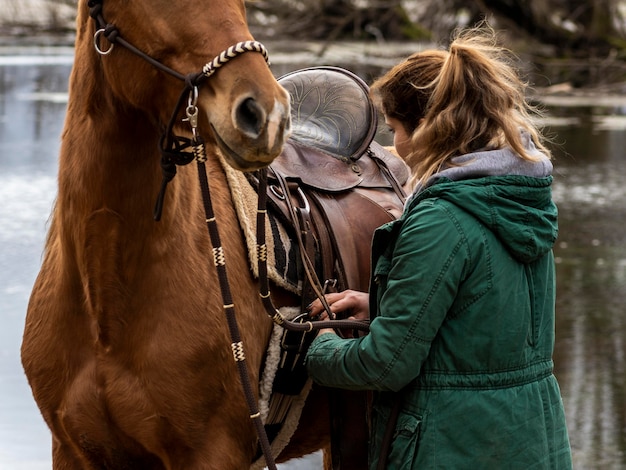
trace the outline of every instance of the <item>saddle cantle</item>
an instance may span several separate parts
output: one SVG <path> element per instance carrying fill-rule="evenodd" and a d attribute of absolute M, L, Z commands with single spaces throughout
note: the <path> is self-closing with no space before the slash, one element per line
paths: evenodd
<path fill-rule="evenodd" d="M 278 79 L 279 83 L 290 93 L 291 99 L 292 140 L 303 145 L 321 150 L 339 159 L 358 159 L 365 151 L 373 139 L 376 131 L 377 114 L 368 94 L 368 86 L 359 77 L 344 69 L 336 67 L 313 67 L 286 74 Z"/>
<path fill-rule="evenodd" d="M 268 176 L 268 213 L 275 226 L 279 218 L 298 242 L 291 245 L 301 254 L 296 283 L 300 286 L 303 310 L 315 297 L 320 296 L 321 286 L 331 285 L 337 290 L 351 289 L 367 291 L 370 272 L 369 257 L 373 232 L 378 227 L 398 217 L 403 209 L 405 194 L 403 188 L 407 183 L 409 172 L 405 163 L 373 140 L 377 129 L 377 113 L 369 97 L 367 85 L 353 73 L 337 67 L 313 67 L 288 74 L 277 80 L 291 95 L 292 134 L 280 156 L 271 164 Z M 334 390 L 330 394 L 332 433 L 331 441 L 333 468 L 345 470 L 367 468 L 367 421 L 368 395 L 364 393 Z M 307 346 L 314 336 L 286 331 L 283 335 L 281 364 L 274 381 L 272 396 L 296 396 L 308 380 L 303 363 Z"/>

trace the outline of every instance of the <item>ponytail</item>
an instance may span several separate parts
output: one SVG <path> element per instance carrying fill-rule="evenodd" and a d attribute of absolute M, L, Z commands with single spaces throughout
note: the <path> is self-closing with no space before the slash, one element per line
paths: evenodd
<path fill-rule="evenodd" d="M 400 83 L 410 83 L 411 98 L 405 93 L 402 99 L 416 108 L 413 113 L 420 116 L 419 126 L 412 123 L 407 130 L 412 134 L 412 151 L 405 159 L 413 171 L 413 183 L 422 184 L 453 157 L 483 149 L 510 147 L 523 159 L 532 160 L 539 158 L 535 152 L 531 153 L 524 144 L 523 131 L 529 134 L 537 149 L 549 157 L 550 153 L 541 141 L 541 136 L 531 119 L 531 115 L 537 111 L 525 101 L 526 85 L 519 77 L 510 52 L 496 44 L 496 35 L 492 28 L 479 26 L 460 33 L 451 43 L 448 51 L 428 51 L 415 54 L 397 66 L 372 85 L 373 92 L 379 96 L 383 112 L 406 123 L 406 119 L 392 114 L 394 106 L 389 106 L 382 89 L 393 88 L 385 80 L 395 83 L 402 76 Z"/>

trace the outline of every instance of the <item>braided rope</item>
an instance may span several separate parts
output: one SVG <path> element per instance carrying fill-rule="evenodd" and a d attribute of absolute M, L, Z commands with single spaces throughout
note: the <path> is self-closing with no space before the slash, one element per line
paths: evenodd
<path fill-rule="evenodd" d="M 224 252 L 223 247 L 219 246 L 220 247 L 213 248 L 214 262 L 215 266 L 219 267 L 220 266 L 225 266 L 226 264 Z M 207 219 L 207 222 L 209 222 L 209 219 Z"/>
<path fill-rule="evenodd" d="M 245 361 L 245 355 L 243 343 L 240 340 L 239 342 L 233 343 L 231 345 L 233 352 L 234 360 L 237 362 Z"/>
<path fill-rule="evenodd" d="M 239 373 L 241 384 L 248 407 L 259 441 L 260 446 L 269 470 L 277 470 L 276 464 L 272 455 L 270 443 L 259 410 L 255 392 L 245 354 L 244 345 L 240 334 L 235 307 L 233 300 L 227 273 L 225 250 L 222 247 L 218 226 L 211 199 L 207 170 L 205 162 L 197 158 L 198 175 L 205 212 L 205 218 L 214 254 L 214 258 L 221 295 L 224 302 L 224 310 L 231 339 L 231 346 L 235 362 Z"/>
<path fill-rule="evenodd" d="M 193 148 L 193 153 L 196 160 L 203 163 L 207 161 L 206 151 L 205 148 L 204 143 L 196 144 Z"/>
<path fill-rule="evenodd" d="M 234 58 L 246 52 L 257 52 L 261 53 L 269 66 L 269 55 L 264 45 L 257 41 L 244 41 L 231 46 L 217 56 L 202 68 L 202 72 L 207 78 L 214 74 L 218 69 Z"/>
<path fill-rule="evenodd" d="M 261 245 L 257 245 L 257 255 L 259 260 L 263 262 L 267 262 L 268 251 L 267 246 L 268 245 L 265 244 Z"/>

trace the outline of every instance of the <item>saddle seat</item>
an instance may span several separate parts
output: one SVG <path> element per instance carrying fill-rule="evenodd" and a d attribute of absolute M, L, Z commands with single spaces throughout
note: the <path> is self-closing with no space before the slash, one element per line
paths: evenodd
<path fill-rule="evenodd" d="M 346 70 L 338 67 L 311 67 L 286 74 L 278 79 L 279 83 L 288 91 L 291 97 L 291 116 L 292 128 L 291 139 L 301 145 L 318 149 L 340 160 L 357 159 L 364 153 L 376 133 L 377 113 L 369 98 L 367 85 L 357 76 Z"/>

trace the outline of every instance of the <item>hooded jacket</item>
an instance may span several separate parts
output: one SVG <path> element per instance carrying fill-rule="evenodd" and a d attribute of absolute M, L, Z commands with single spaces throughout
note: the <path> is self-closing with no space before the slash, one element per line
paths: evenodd
<path fill-rule="evenodd" d="M 307 356 L 308 371 L 316 382 L 330 387 L 376 391 L 374 399 L 369 460 L 371 470 L 377 467 L 384 430 L 394 402 L 403 400 L 388 460 L 387 469 L 568 469 L 573 466 L 560 391 L 553 373 L 555 278 L 552 249 L 557 236 L 557 210 L 551 198 L 552 166 L 548 158 L 537 152 L 537 162 L 525 161 L 508 149 L 472 153 L 455 158 L 450 166 L 432 177 L 424 189 L 418 190 L 409 200 L 401 217 L 375 231 L 372 250 L 372 280 L 370 286 L 370 333 L 359 339 L 343 339 L 327 333 L 313 341 Z"/>

